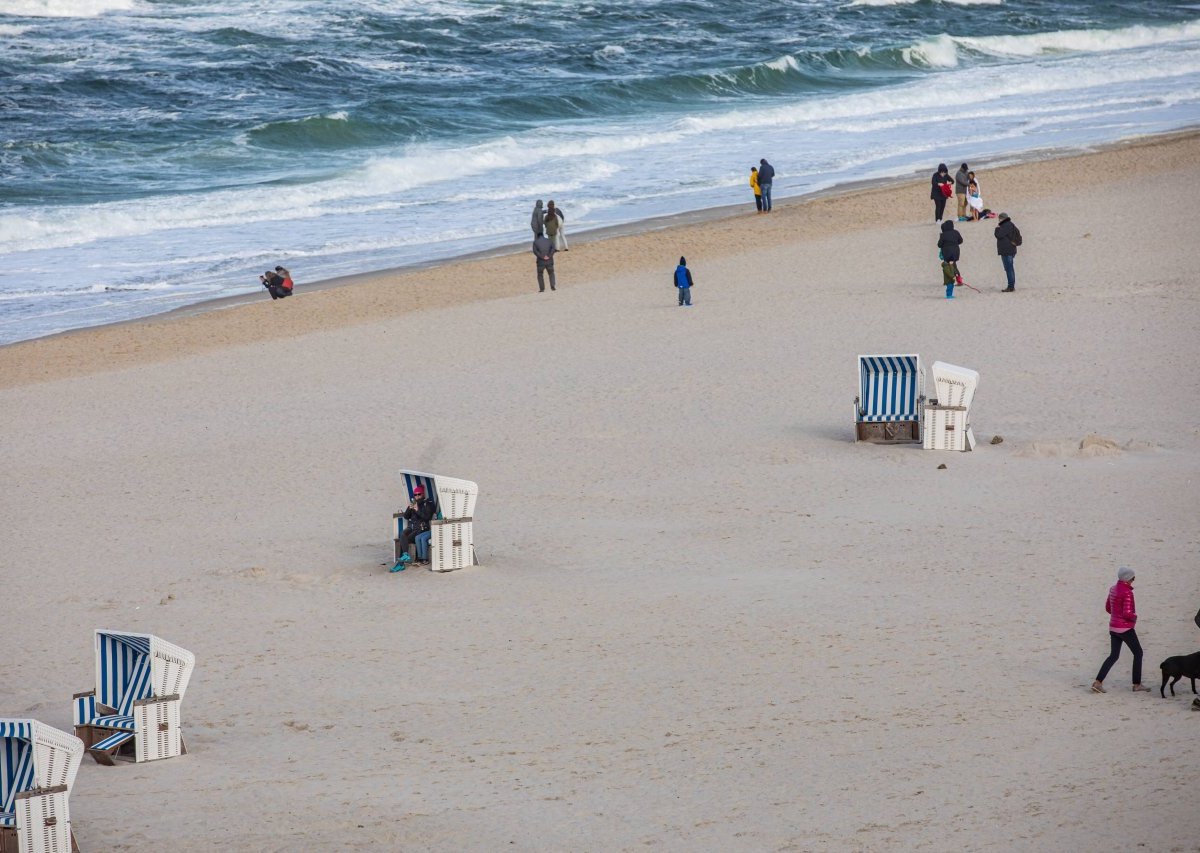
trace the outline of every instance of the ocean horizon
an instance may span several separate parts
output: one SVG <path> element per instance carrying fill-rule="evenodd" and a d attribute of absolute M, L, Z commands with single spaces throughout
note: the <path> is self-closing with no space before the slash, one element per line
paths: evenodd
<path fill-rule="evenodd" d="M 1044 151 L 1085 148 L 1200 126 L 1200 4 L 1164 2 L 1094 3 L 1021 0 L 791 0 L 743 5 L 733 20 L 724 6 L 704 0 L 583 4 L 548 0 L 410 3 L 267 0 L 249 9 L 226 0 L 0 0 L 0 344 L 155 314 L 226 296 L 261 291 L 257 276 L 279 262 L 304 283 L 522 245 L 529 237 L 529 215 L 535 199 L 553 199 L 566 211 L 568 235 L 732 204 L 752 205 L 747 172 L 763 156 L 776 167 L 775 199 L 801 196 L 848 183 L 889 179 L 964 161 L 979 165 L 986 202 L 986 168 Z"/>

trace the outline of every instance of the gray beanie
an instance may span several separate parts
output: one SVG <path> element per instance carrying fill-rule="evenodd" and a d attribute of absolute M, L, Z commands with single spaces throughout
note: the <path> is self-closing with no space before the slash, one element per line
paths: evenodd
<path fill-rule="evenodd" d="M 1127 582 L 1131 580 L 1135 577 L 1135 573 L 1133 569 L 1128 567 L 1121 567 L 1118 571 L 1118 579 Z"/>

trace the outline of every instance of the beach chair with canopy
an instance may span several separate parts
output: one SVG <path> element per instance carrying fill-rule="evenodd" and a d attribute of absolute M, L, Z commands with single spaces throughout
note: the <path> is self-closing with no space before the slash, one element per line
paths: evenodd
<path fill-rule="evenodd" d="M 95 690 L 73 696 L 75 731 L 97 762 L 111 766 L 118 753 L 140 762 L 172 757 L 187 753 L 180 729 L 180 706 L 194 667 L 194 654 L 153 635 L 98 629 L 95 633 Z"/>
<path fill-rule="evenodd" d="M 965 451 L 973 450 L 976 442 L 971 426 L 971 409 L 979 378 L 978 372 L 939 361 L 931 366 L 936 396 L 925 405 L 925 429 L 923 447 L 928 450 Z"/>
<path fill-rule="evenodd" d="M 473 516 L 478 490 L 477 484 L 470 481 L 409 470 L 400 470 L 409 500 L 413 499 L 416 486 L 423 486 L 427 499 L 435 500 L 436 512 L 431 524 L 429 549 L 430 569 L 436 572 L 446 572 L 478 564 L 474 549 L 473 530 Z M 402 511 L 393 514 L 394 559 L 398 561 L 401 556 L 400 539 L 405 523 Z"/>
<path fill-rule="evenodd" d="M 856 441 L 891 444 L 921 441 L 922 410 L 924 399 L 924 376 L 918 354 L 900 355 L 859 355 L 858 360 L 858 381 L 859 393 L 855 400 Z"/>
<path fill-rule="evenodd" d="M 67 853 L 77 849 L 71 827 L 68 799 L 83 756 L 84 746 L 79 738 L 32 719 L 0 719 L 0 853 Z"/>

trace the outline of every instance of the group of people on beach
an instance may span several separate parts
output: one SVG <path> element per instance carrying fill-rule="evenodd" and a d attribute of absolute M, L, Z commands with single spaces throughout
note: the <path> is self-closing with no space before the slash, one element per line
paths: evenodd
<path fill-rule="evenodd" d="M 556 290 L 556 281 L 554 265 L 554 256 L 559 251 L 567 251 L 568 247 L 565 231 L 565 216 L 561 208 L 557 206 L 554 200 L 549 200 L 544 209 L 542 200 L 538 198 L 533 209 L 530 224 L 534 235 L 532 251 L 536 259 L 536 267 L 539 292 L 545 292 L 545 279 L 548 275 L 551 292 Z"/>
<path fill-rule="evenodd" d="M 957 197 L 957 221 L 977 221 L 996 217 L 996 213 L 984 208 L 975 172 L 964 162 L 952 180 L 945 163 L 940 164 L 932 177 L 930 198 L 934 201 L 935 224 L 941 223 L 937 242 L 946 298 L 953 299 L 955 288 L 959 286 L 971 287 L 963 279 L 958 266 L 963 240 L 953 221 L 944 219 L 946 205 L 950 197 Z M 1016 278 L 1015 269 L 1015 257 L 1023 239 L 1019 229 L 1007 213 L 999 213 L 999 223 L 993 233 L 1006 278 L 1006 286 L 1001 292 L 1015 293 Z"/>

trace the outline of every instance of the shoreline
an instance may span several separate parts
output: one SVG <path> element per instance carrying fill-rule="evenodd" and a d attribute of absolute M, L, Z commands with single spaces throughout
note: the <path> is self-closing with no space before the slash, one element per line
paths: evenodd
<path fill-rule="evenodd" d="M 0 346 L 0 389 L 118 369 L 220 346 L 246 344 L 370 322 L 418 310 L 530 293 L 533 268 L 525 269 L 523 247 L 506 246 L 419 264 L 366 271 L 305 284 L 295 297 L 275 306 L 259 292 L 220 297 L 146 316 L 65 331 Z M 786 240 L 817 239 L 846 231 L 858 231 L 897 222 L 879 210 L 900 211 L 903 218 L 918 218 L 928 201 L 918 189 L 926 179 L 919 173 L 880 179 L 865 179 L 779 200 L 769 220 L 756 216 L 748 203 L 705 208 L 584 231 L 570 237 L 577 254 L 559 257 L 560 289 L 595 283 L 641 263 L 646 241 L 668 235 L 681 245 L 718 225 L 731 232 L 744 227 Z M 1034 149 L 999 159 L 981 175 L 986 184 L 985 203 L 994 210 L 1020 210 L 1018 201 L 986 202 L 1017 172 L 1039 172 L 1082 159 L 1126 156 L 1131 152 L 1191 146 L 1200 151 L 1200 127 L 1160 134 L 1137 136 L 1093 147 L 1060 149 Z M 824 206 L 845 207 L 864 201 L 877 212 L 839 217 L 845 211 L 831 210 L 817 220 L 803 219 L 805 213 Z M 707 241 L 715 250 L 705 260 L 729 256 L 745 246 L 727 238 Z M 575 258 L 613 253 L 627 260 L 589 265 L 581 274 L 574 268 Z M 1017 198 L 1032 200 L 1055 190 L 1036 180 L 1024 182 Z M 348 316 L 330 317 L 329 300 L 353 303 Z M 257 323 L 263 309 L 276 309 L 272 326 Z M 477 285 L 455 291 L 454 282 L 473 278 Z M 499 277 L 500 287 L 479 285 L 481 275 L 490 285 Z M 1124 172 L 1110 169 L 1108 179 L 1117 180 Z M 802 231 L 785 228 L 790 224 L 804 227 Z M 237 322 L 220 322 L 236 316 Z"/>

